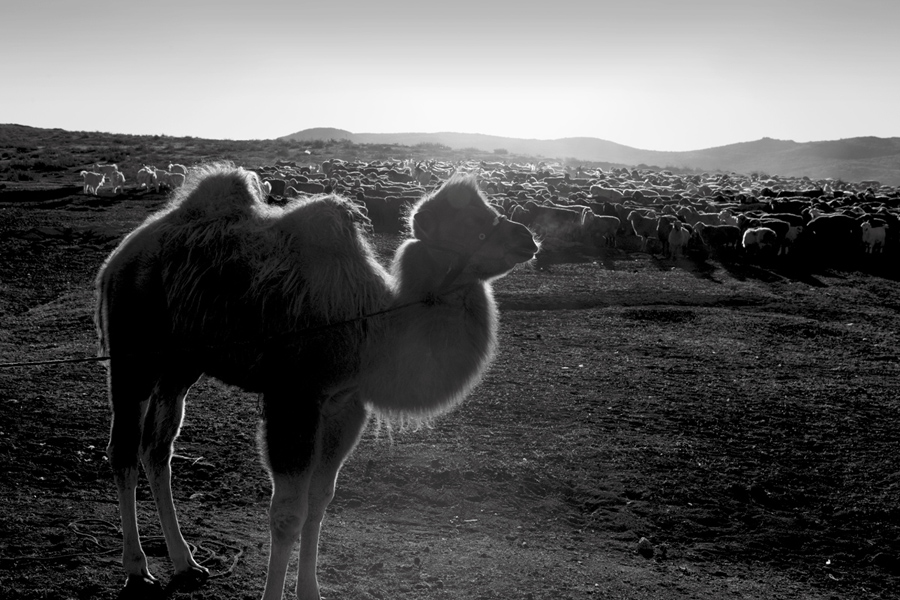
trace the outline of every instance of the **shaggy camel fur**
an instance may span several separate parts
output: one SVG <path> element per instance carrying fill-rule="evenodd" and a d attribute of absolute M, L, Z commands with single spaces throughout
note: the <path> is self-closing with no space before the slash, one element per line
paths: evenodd
<path fill-rule="evenodd" d="M 262 396 L 259 444 L 274 486 L 270 508 L 270 550 L 264 600 L 282 597 L 288 561 L 299 538 L 300 556 L 296 592 L 301 600 L 320 597 L 315 574 L 320 526 L 341 465 L 357 443 L 371 410 L 389 417 L 426 417 L 451 409 L 478 383 L 496 348 L 497 313 L 489 282 L 534 256 L 537 248 L 527 227 L 507 221 L 488 205 L 472 177 L 454 176 L 441 189 L 419 201 L 408 218 L 412 236 L 399 247 L 389 271 L 377 261 L 360 223 L 366 219 L 354 204 L 335 195 L 295 201 L 283 207 L 268 206 L 258 178 L 251 172 L 221 164 L 198 168 L 166 207 L 129 234 L 104 263 L 97 279 L 97 321 L 102 351 L 109 356 L 109 387 L 112 422 L 108 454 L 115 477 L 123 530 L 126 589 L 160 585 L 150 573 L 139 539 L 135 494 L 140 459 L 147 474 L 176 576 L 204 579 L 209 572 L 195 561 L 178 527 L 170 484 L 170 462 L 189 387 L 204 373 Z"/>

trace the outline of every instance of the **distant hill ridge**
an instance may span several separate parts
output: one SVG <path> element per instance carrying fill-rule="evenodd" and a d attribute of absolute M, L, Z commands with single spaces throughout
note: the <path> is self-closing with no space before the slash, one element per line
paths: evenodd
<path fill-rule="evenodd" d="M 517 154 L 558 159 L 572 158 L 589 161 L 677 168 L 744 173 L 762 172 L 767 174 L 822 179 L 830 178 L 851 181 L 877 180 L 883 184 L 895 186 L 900 185 L 900 138 L 860 137 L 836 140 L 801 143 L 770 138 L 693 151 L 671 152 L 643 150 L 592 137 L 579 137 L 550 140 L 526 139 L 486 135 L 448 132 L 426 133 L 356 133 L 336 128 L 315 128 L 303 130 L 280 138 L 303 141 L 344 139 L 361 144 L 398 144 L 412 146 L 422 143 L 443 144 L 453 149 L 472 148 L 488 152 L 501 148 Z"/>

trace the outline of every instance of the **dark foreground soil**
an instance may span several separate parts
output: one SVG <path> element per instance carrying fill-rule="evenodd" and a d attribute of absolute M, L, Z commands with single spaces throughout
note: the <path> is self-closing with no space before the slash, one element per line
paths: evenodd
<path fill-rule="evenodd" d="M 324 529 L 318 573 L 326 599 L 451 598 L 675 598 L 834 599 L 900 598 L 900 401 L 897 390 L 900 282 L 839 268 L 801 274 L 747 265 L 664 261 L 646 254 L 612 253 L 581 262 L 521 266 L 495 286 L 502 313 L 500 354 L 486 378 L 461 408 L 417 431 L 391 431 L 372 426 L 342 472 Z M 104 453 L 109 420 L 102 363 L 0 367 L 0 599 L 115 598 L 123 582 L 115 491 Z M 92 277 L 117 241 L 162 202 L 152 195 L 132 194 L 116 199 L 69 196 L 0 207 L 0 363 L 90 357 L 96 353 L 92 319 Z M 168 589 L 170 598 L 256 598 L 263 589 L 268 538 L 266 511 L 270 486 L 255 452 L 256 397 L 204 380 L 194 388 L 176 450 L 174 491 L 185 535 L 215 576 L 197 590 Z M 139 489 L 141 526 L 153 571 L 166 582 L 172 576 L 145 481 Z"/>

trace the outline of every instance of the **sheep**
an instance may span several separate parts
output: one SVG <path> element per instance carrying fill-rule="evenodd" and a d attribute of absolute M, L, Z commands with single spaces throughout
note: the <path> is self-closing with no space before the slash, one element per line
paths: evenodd
<path fill-rule="evenodd" d="M 597 185 L 592 185 L 589 190 L 590 195 L 595 198 L 599 198 L 612 201 L 620 201 L 624 198 L 624 194 L 620 190 Z"/>
<path fill-rule="evenodd" d="M 108 178 L 115 172 L 119 170 L 116 164 L 94 164 L 94 172 L 98 172 L 104 174 Z"/>
<path fill-rule="evenodd" d="M 621 223 L 618 217 L 606 215 L 596 215 L 590 208 L 586 207 L 582 213 L 582 227 L 586 236 L 593 240 L 596 243 L 602 241 L 603 245 L 607 247 L 616 247 L 616 234 Z"/>
<path fill-rule="evenodd" d="M 633 210 L 628 214 L 627 219 L 636 235 L 642 240 L 641 251 L 645 252 L 647 249 L 648 238 L 656 233 L 658 225 L 658 220 L 651 210 L 649 214 L 654 216 L 649 216 L 637 210 Z"/>
<path fill-rule="evenodd" d="M 806 224 L 807 220 L 806 218 L 799 214 L 795 214 L 786 212 L 777 212 L 773 213 L 768 213 L 761 216 L 760 219 L 775 219 L 786 222 L 793 226 L 801 226 Z"/>
<path fill-rule="evenodd" d="M 136 181 L 139 187 L 148 189 L 152 186 L 155 186 L 157 178 L 155 168 L 147 166 L 143 166 L 136 174 Z"/>
<path fill-rule="evenodd" d="M 409 173 L 394 169 L 388 169 L 385 173 L 389 181 L 396 183 L 416 183 L 417 181 L 415 177 Z M 331 169 L 334 170 L 334 164 Z"/>
<path fill-rule="evenodd" d="M 865 246 L 866 254 L 874 254 L 876 247 L 879 252 L 883 252 L 886 238 L 886 234 L 888 226 L 883 224 L 879 225 L 874 225 L 869 221 L 865 221 L 860 225 L 862 232 L 862 240 Z"/>
<path fill-rule="evenodd" d="M 742 233 L 740 228 L 735 225 L 707 225 L 698 223 L 696 228 L 704 245 L 715 255 L 717 255 L 727 252 L 735 252 L 742 239 Z"/>
<path fill-rule="evenodd" d="M 543 206 L 532 200 L 527 200 L 524 204 L 516 206 L 512 212 L 512 220 L 527 226 L 531 226 L 539 222 L 554 223 L 580 226 L 583 212 L 583 206 L 576 210 L 559 206 Z"/>
<path fill-rule="evenodd" d="M 813 252 L 833 258 L 856 254 L 859 250 L 859 246 L 862 239 L 862 231 L 859 224 L 855 218 L 841 213 L 827 213 L 812 219 L 806 226 L 806 230 L 810 232 L 810 240 Z"/>
<path fill-rule="evenodd" d="M 683 206 L 677 211 L 677 215 L 690 225 L 694 225 L 699 222 L 703 222 L 708 225 L 716 225 L 721 224 L 719 213 L 701 213 L 692 207 L 690 206 Z"/>
<path fill-rule="evenodd" d="M 751 227 L 744 231 L 742 241 L 742 245 L 748 256 L 760 256 L 770 253 L 772 249 L 776 248 L 778 244 L 778 237 L 775 231 L 767 227 Z"/>
<path fill-rule="evenodd" d="M 113 195 L 117 193 L 122 190 L 125 182 L 125 178 L 123 173 L 117 170 L 110 175 L 109 184 L 112 188 Z"/>
<path fill-rule="evenodd" d="M 788 254 L 804 231 L 804 226 L 800 225 L 791 225 L 782 242 L 782 246 L 783 254 Z"/>
<path fill-rule="evenodd" d="M 274 196 L 283 197 L 287 187 L 287 183 L 284 179 L 272 178 L 267 178 L 263 181 L 263 185 L 269 190 L 266 194 Z"/>
<path fill-rule="evenodd" d="M 788 222 L 780 219 L 776 219 L 765 216 L 757 220 L 750 220 L 751 227 L 764 227 L 772 230 L 776 233 L 777 239 L 777 254 L 780 255 L 785 251 L 786 238 L 792 225 Z"/>
<path fill-rule="evenodd" d="M 549 250 L 563 250 L 585 242 L 584 230 L 582 226 L 585 210 L 591 210 L 585 207 L 569 208 L 557 206 L 542 206 L 533 201 L 527 201 L 524 206 L 517 206 L 511 213 L 510 220 L 527 226 L 548 243 L 544 246 Z"/>
<path fill-rule="evenodd" d="M 168 164 L 168 171 L 174 173 L 180 173 L 186 176 L 188 171 L 184 165 L 178 164 Z"/>
<path fill-rule="evenodd" d="M 165 170 L 156 168 L 154 171 L 155 177 L 156 175 L 155 184 L 156 192 L 159 192 L 161 187 L 170 187 L 169 180 L 169 172 Z"/>
<path fill-rule="evenodd" d="M 669 255 L 669 242 L 668 237 L 673 228 L 673 224 L 677 221 L 681 222 L 676 216 L 668 214 L 663 214 L 658 220 L 656 231 L 656 237 L 660 244 L 664 255 Z"/>
<path fill-rule="evenodd" d="M 669 257 L 673 260 L 684 254 L 684 249 L 690 240 L 691 232 L 683 222 L 675 220 L 672 224 L 672 229 L 668 235 L 668 243 Z"/>
<path fill-rule="evenodd" d="M 416 181 L 420 186 L 425 187 L 430 184 L 434 176 L 432 172 L 427 168 L 423 168 L 420 164 L 416 164 L 414 169 L 415 177 Z"/>
<path fill-rule="evenodd" d="M 164 186 L 169 189 L 174 189 L 179 187 L 184 184 L 185 179 L 185 175 L 181 173 L 173 173 L 159 169 L 154 172 L 157 178 L 156 183 L 156 190 L 159 191 L 162 186 Z"/>
<path fill-rule="evenodd" d="M 290 195 L 295 196 L 299 193 L 312 194 L 317 194 L 326 193 L 327 186 L 320 183 L 306 181 L 308 182 L 294 180 L 291 185 L 286 191 L 286 195 Z M 293 194 L 288 192 L 293 189 Z"/>
<path fill-rule="evenodd" d="M 168 174 L 167 181 L 169 187 L 174 189 L 180 187 L 184 184 L 186 178 L 186 174 L 174 172 Z"/>
<path fill-rule="evenodd" d="M 719 213 L 719 218 L 720 224 L 725 225 L 730 225 L 737 226 L 738 224 L 737 218 L 734 216 L 730 209 L 722 209 Z"/>
<path fill-rule="evenodd" d="M 83 178 L 84 182 L 83 187 L 83 193 L 97 195 L 97 191 L 103 184 L 106 178 L 105 174 L 83 170 L 79 173 Z"/>

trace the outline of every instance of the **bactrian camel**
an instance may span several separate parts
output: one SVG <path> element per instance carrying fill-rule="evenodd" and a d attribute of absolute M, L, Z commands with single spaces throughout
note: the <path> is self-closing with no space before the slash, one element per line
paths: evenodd
<path fill-rule="evenodd" d="M 341 465 L 355 446 L 371 411 L 389 418 L 426 418 L 453 408 L 477 384 L 495 352 L 498 315 L 489 283 L 535 255 L 537 247 L 529 230 L 500 216 L 485 200 L 472 176 L 454 175 L 439 190 L 419 200 L 409 215 L 410 236 L 398 249 L 389 270 L 378 263 L 363 224 L 366 216 L 357 205 L 334 194 L 299 200 L 282 207 L 268 206 L 257 175 L 224 163 L 197 167 L 163 210 L 149 217 L 112 252 L 97 276 L 97 322 L 102 353 L 109 356 L 109 387 L 112 421 L 108 454 L 115 478 L 123 531 L 126 588 L 157 587 L 139 539 L 135 502 L 140 460 L 148 477 L 176 577 L 204 579 L 209 571 L 196 562 L 180 531 L 172 498 L 170 462 L 188 390 L 203 373 L 262 396 L 259 447 L 274 486 L 269 510 L 270 544 L 264 600 L 281 599 L 289 558 L 299 538 L 300 554 L 296 593 L 301 600 L 319 598 L 316 568 L 319 529 Z"/>

